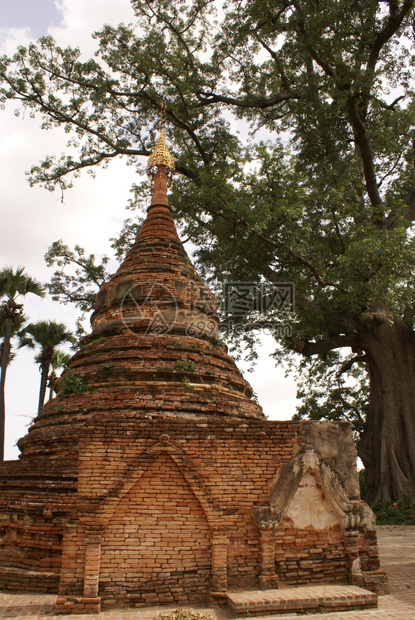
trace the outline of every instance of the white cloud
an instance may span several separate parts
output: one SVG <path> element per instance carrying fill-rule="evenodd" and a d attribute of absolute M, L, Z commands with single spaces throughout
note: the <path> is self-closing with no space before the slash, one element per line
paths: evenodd
<path fill-rule="evenodd" d="M 134 23 L 136 20 L 129 0 L 88 0 L 56 0 L 55 3 L 58 9 L 62 14 L 63 21 L 60 27 L 50 27 L 49 32 L 62 46 L 80 46 L 84 56 L 92 56 L 98 44 L 92 37 L 92 33 L 101 29 L 104 24 Z"/>
<path fill-rule="evenodd" d="M 0 28 L 0 53 L 5 54 L 9 56 L 14 54 L 18 46 L 25 46 L 29 44 L 32 39 L 31 36 L 31 32 L 29 27 L 19 28 L 14 27 L 12 28 Z"/>

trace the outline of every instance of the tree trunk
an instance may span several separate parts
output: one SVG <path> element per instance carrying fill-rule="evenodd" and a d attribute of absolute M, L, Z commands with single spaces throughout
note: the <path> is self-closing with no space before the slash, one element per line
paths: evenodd
<path fill-rule="evenodd" d="M 7 368 L 9 363 L 11 346 L 12 322 L 12 318 L 5 318 L 5 330 L 1 363 L 0 392 L 0 462 L 4 462 L 5 427 L 5 385 Z"/>
<path fill-rule="evenodd" d="M 368 504 L 374 504 L 380 501 L 401 501 L 407 493 L 415 496 L 415 334 L 402 320 L 395 316 L 393 320 L 381 320 L 375 315 L 371 320 L 359 323 L 359 340 L 368 360 L 370 380 L 370 404 L 365 427 L 360 440 L 358 451 L 367 472 L 369 489 L 367 498 Z"/>
<path fill-rule="evenodd" d="M 49 371 L 49 364 L 43 363 L 40 365 L 41 373 L 41 377 L 39 395 L 38 410 L 39 414 L 44 404 L 46 392 L 48 375 Z"/>

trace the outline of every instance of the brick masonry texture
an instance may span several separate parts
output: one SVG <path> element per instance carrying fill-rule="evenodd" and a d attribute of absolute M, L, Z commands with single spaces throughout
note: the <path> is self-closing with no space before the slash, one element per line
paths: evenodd
<path fill-rule="evenodd" d="M 106 607 L 225 602 L 228 591 L 237 589 L 275 589 L 282 585 L 293 585 L 349 582 L 379 592 L 386 591 L 386 575 L 380 571 L 373 513 L 359 498 L 353 439 L 347 423 L 269 422 L 252 396 L 252 390 L 217 339 L 218 323 L 215 298 L 191 265 L 177 235 L 167 199 L 167 178 L 161 165 L 157 173 L 152 203 L 135 244 L 114 276 L 98 293 L 91 332 L 63 375 L 57 397 L 48 402 L 20 442 L 21 458 L 0 466 L 0 584 L 4 589 L 58 592 L 57 613 L 96 613 Z"/>

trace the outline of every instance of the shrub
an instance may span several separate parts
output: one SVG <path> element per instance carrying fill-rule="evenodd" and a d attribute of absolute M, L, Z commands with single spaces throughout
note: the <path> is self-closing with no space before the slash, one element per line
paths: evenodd
<path fill-rule="evenodd" d="M 194 372 L 197 368 L 197 364 L 193 361 L 188 359 L 183 359 L 185 360 L 180 360 L 176 362 L 175 366 L 177 367 L 175 368 L 182 369 L 188 371 Z"/>
<path fill-rule="evenodd" d="M 86 392 L 90 390 L 86 377 L 82 375 L 78 375 L 73 372 L 69 372 L 62 378 L 60 391 L 60 395 L 64 397 L 73 394 L 78 394 Z"/>
<path fill-rule="evenodd" d="M 98 345 L 101 344 L 105 343 L 106 339 L 106 338 L 102 336 L 97 338 L 93 340 L 92 339 L 92 344 Z"/>
<path fill-rule="evenodd" d="M 406 495 L 402 501 L 394 503 L 384 502 L 380 502 L 372 507 L 377 519 L 377 525 L 415 525 L 415 498 L 410 495 Z"/>

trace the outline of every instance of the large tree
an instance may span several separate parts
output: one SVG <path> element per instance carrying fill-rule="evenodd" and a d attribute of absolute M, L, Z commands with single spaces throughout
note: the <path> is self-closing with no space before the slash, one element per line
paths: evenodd
<path fill-rule="evenodd" d="M 1 347 L 0 403 L 0 461 L 4 461 L 5 417 L 5 391 L 6 373 L 11 357 L 11 339 L 24 320 L 23 313 L 23 304 L 19 303 L 21 298 L 30 293 L 43 297 L 45 292 L 39 282 L 32 278 L 26 273 L 24 266 L 18 266 L 17 268 L 7 267 L 0 271 L 0 323 L 2 340 Z"/>
<path fill-rule="evenodd" d="M 367 366 L 370 380 L 370 401 L 359 450 L 369 476 L 369 501 L 401 499 L 405 493 L 415 494 L 415 413 L 414 258 L 413 223 L 415 216 L 413 58 L 413 0 L 227 0 L 218 19 L 212 12 L 217 2 L 202 0 L 174 3 L 163 0 L 132 0 L 138 19 L 137 26 L 104 27 L 97 35 L 98 49 L 96 60 L 82 61 L 78 49 L 62 49 L 49 37 L 0 61 L 3 100 L 12 99 L 42 116 L 45 128 L 62 125 L 71 136 L 71 150 L 57 158 L 49 156 L 31 171 L 32 181 L 64 189 L 82 169 L 108 163 L 113 158 L 124 154 L 133 162 L 152 149 L 161 98 L 166 99 L 169 134 L 180 175 L 173 188 L 172 205 L 187 234 L 199 247 L 198 260 L 213 278 L 256 282 L 269 300 L 268 284 L 295 282 L 296 304 L 291 319 L 292 333 L 275 330 L 284 350 L 330 361 L 330 351 L 346 351 L 348 368 L 356 361 Z M 275 321 L 275 305 L 251 306 L 242 317 L 248 325 L 257 325 L 264 319 Z M 134 192 L 139 199 L 144 186 L 137 184 Z"/>

